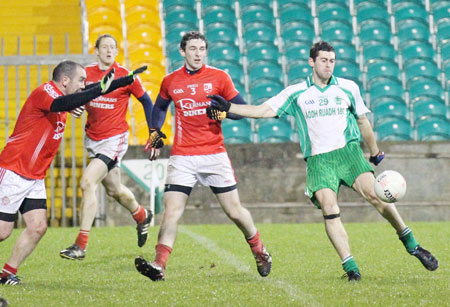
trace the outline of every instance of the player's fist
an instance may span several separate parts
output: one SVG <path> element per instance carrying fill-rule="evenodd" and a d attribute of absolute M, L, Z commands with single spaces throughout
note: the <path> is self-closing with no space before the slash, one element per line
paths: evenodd
<path fill-rule="evenodd" d="M 138 74 L 139 74 L 143 72 L 147 69 L 147 66 L 145 65 L 143 66 L 142 66 L 135 70 L 131 71 L 130 71 L 128 76 L 132 76 L 133 80 L 134 82 L 134 80 Z"/>
<path fill-rule="evenodd" d="M 377 155 L 373 156 L 370 156 L 369 161 L 375 165 L 376 166 L 382 161 L 385 155 L 385 153 L 381 151 L 379 151 Z"/>
<path fill-rule="evenodd" d="M 150 135 L 146 145 L 144 149 L 144 153 L 145 152 L 149 151 L 149 160 L 151 161 L 157 159 L 159 155 L 160 150 L 164 145 L 163 139 L 166 139 L 166 135 L 161 131 L 158 129 L 152 129 L 154 128 L 150 129 Z"/>
<path fill-rule="evenodd" d="M 226 118 L 227 114 L 227 112 L 221 111 L 213 107 L 209 106 L 206 109 L 206 113 L 209 119 L 218 120 L 220 121 Z"/>
<path fill-rule="evenodd" d="M 85 110 L 85 106 L 84 105 L 79 107 L 75 109 L 74 108 L 71 112 L 70 110 L 71 115 L 75 118 L 79 118 L 81 117 L 84 110 Z"/>
<path fill-rule="evenodd" d="M 207 95 L 207 97 L 211 99 L 211 107 L 218 110 L 226 112 L 228 112 L 231 106 L 231 103 L 219 95 Z"/>
<path fill-rule="evenodd" d="M 102 94 L 106 93 L 114 79 L 115 74 L 115 70 L 113 67 L 102 79 L 100 82 L 101 90 Z"/>

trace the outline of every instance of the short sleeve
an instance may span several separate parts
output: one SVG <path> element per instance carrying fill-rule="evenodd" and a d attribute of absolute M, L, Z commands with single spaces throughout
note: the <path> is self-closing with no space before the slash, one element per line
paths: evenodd
<path fill-rule="evenodd" d="M 166 76 L 162 81 L 159 94 L 163 99 L 168 100 L 172 100 L 169 94 L 168 88 L 169 84 L 168 78 Z"/>
<path fill-rule="evenodd" d="M 229 74 L 224 71 L 221 71 L 222 89 L 220 95 L 226 99 L 226 100 L 230 100 L 235 97 L 238 93 Z"/>

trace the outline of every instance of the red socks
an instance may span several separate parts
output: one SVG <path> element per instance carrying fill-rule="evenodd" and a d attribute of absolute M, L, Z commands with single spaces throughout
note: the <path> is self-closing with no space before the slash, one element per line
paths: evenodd
<path fill-rule="evenodd" d="M 79 235 L 78 235 L 76 240 L 75 242 L 78 246 L 84 250 L 86 250 L 87 245 L 89 236 L 89 230 L 84 230 L 80 229 Z"/>
<path fill-rule="evenodd" d="M 17 271 L 17 268 L 15 268 L 6 263 L 5 263 L 3 268 L 0 274 L 0 277 L 5 277 L 12 274 L 15 275 L 16 275 Z"/>
<path fill-rule="evenodd" d="M 247 239 L 247 241 L 254 255 L 255 254 L 262 253 L 263 249 L 263 244 L 261 240 L 260 239 L 260 235 L 258 230 L 255 235 L 252 237 Z"/>
<path fill-rule="evenodd" d="M 166 268 L 166 263 L 167 265 L 168 258 L 172 250 L 172 248 L 166 245 L 161 244 L 157 244 L 155 248 L 156 250 L 155 262 L 164 269 Z"/>
<path fill-rule="evenodd" d="M 136 210 L 132 212 L 132 216 L 134 220 L 135 220 L 137 224 L 139 224 L 143 223 L 147 216 L 147 212 L 140 204 Z"/>

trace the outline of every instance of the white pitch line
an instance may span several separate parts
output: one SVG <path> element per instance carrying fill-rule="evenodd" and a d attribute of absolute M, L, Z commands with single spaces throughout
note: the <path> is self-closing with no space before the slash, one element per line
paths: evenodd
<path fill-rule="evenodd" d="M 213 241 L 199 234 L 192 231 L 185 227 L 180 225 L 179 230 L 193 239 L 209 250 L 214 252 L 224 261 L 228 263 L 236 268 L 240 271 L 246 272 L 250 272 L 252 269 L 241 261 L 234 255 L 227 250 L 220 247 Z M 284 291 L 285 291 L 288 296 L 302 303 L 302 305 L 315 306 L 323 306 L 315 300 L 311 295 L 304 292 L 302 290 L 288 282 L 278 279 L 270 278 L 272 283 L 273 284 Z"/>

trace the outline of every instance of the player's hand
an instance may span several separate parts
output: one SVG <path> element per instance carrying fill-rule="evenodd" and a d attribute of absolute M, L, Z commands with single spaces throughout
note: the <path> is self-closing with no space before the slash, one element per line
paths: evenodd
<path fill-rule="evenodd" d="M 208 106 L 206 109 L 206 113 L 209 119 L 216 120 L 220 121 L 226 118 L 227 114 L 227 112 L 221 111 L 217 109 L 214 107 Z"/>
<path fill-rule="evenodd" d="M 70 110 L 71 115 L 75 118 L 80 118 L 85 109 L 85 106 L 84 105 L 79 107 L 75 109 L 74 108 L 71 112 Z"/>
<path fill-rule="evenodd" d="M 370 156 L 369 161 L 375 165 L 376 166 L 382 161 L 385 155 L 385 153 L 381 151 L 379 151 L 377 155 L 373 156 Z"/>
<path fill-rule="evenodd" d="M 145 65 L 133 71 L 131 71 L 129 72 L 129 76 L 133 76 L 133 79 L 135 79 L 135 77 L 139 74 L 143 72 L 147 69 L 147 66 Z"/>
<path fill-rule="evenodd" d="M 231 102 L 228 101 L 222 97 L 218 95 L 207 95 L 207 97 L 211 99 L 211 107 L 213 107 L 213 108 L 221 111 L 228 112 L 231 106 Z"/>
<path fill-rule="evenodd" d="M 101 90 L 102 94 L 106 93 L 108 90 L 113 80 L 114 80 L 115 70 L 113 67 L 102 79 L 100 82 Z"/>
<path fill-rule="evenodd" d="M 153 129 L 150 129 L 150 135 L 146 145 L 144 149 L 144 152 L 150 151 L 149 154 L 149 159 L 150 161 L 155 160 L 158 158 L 160 152 L 160 148 L 164 147 L 164 143 L 162 139 L 166 139 L 166 135 L 160 130 L 151 128 Z"/>

